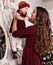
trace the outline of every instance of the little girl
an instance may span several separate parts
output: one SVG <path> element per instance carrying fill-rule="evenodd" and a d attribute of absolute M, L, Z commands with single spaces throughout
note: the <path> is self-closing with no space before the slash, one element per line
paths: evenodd
<path fill-rule="evenodd" d="M 25 21 L 27 18 L 27 14 L 28 8 L 31 6 L 29 4 L 23 1 L 21 1 L 18 5 L 19 8 L 15 14 L 10 28 L 10 33 L 14 32 L 12 30 L 12 29 L 14 26 L 13 27 L 14 21 L 17 21 L 17 29 L 20 30 L 21 30 L 26 27 L 25 25 Z M 12 51 L 14 60 L 15 58 L 16 60 L 17 56 L 16 54 L 18 53 L 19 56 L 21 54 L 19 52 L 23 50 L 22 45 L 22 43 L 23 39 L 17 38 L 16 38 L 12 36 L 12 41 L 11 39 L 12 43 L 11 46 L 12 44 Z M 17 51 L 18 51 L 18 52 L 17 53 Z"/>

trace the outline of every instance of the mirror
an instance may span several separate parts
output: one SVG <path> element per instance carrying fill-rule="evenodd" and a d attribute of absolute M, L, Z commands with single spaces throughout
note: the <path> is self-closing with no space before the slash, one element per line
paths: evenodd
<path fill-rule="evenodd" d="M 6 48 L 5 37 L 4 31 L 3 30 L 1 26 L 0 27 L 0 60 L 4 57 Z"/>

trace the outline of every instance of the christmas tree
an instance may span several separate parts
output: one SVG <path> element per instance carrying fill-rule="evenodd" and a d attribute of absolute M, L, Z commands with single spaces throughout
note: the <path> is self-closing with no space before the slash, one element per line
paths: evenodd
<path fill-rule="evenodd" d="M 1 26 L 0 27 L 0 58 L 1 60 L 4 56 L 6 47 L 5 46 L 5 35 L 3 30 Z"/>
<path fill-rule="evenodd" d="M 46 55 L 41 55 L 43 65 L 53 65 L 53 35 L 51 35 L 52 43 L 52 51 L 45 54 Z"/>

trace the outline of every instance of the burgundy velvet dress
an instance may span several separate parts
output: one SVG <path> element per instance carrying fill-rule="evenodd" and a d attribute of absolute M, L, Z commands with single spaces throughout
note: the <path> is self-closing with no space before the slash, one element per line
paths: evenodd
<path fill-rule="evenodd" d="M 35 49 L 35 45 L 37 34 L 37 26 L 35 25 L 33 26 L 31 26 L 27 28 L 20 30 L 14 31 L 13 34 L 14 37 L 18 37 L 22 38 L 26 37 L 26 42 L 25 47 L 23 51 L 22 61 L 22 65 L 42 65 L 42 63 L 41 59 L 39 55 L 36 51 Z"/>
<path fill-rule="evenodd" d="M 25 21 L 23 20 L 18 20 L 17 18 L 17 29 L 20 30 L 24 29 L 26 26 L 25 25 Z M 26 17 L 27 13 L 25 14 L 24 14 L 19 10 L 16 11 L 20 14 L 21 17 Z M 10 33 L 12 33 L 12 32 L 13 20 L 10 28 Z M 14 18 L 13 19 L 14 21 Z"/>

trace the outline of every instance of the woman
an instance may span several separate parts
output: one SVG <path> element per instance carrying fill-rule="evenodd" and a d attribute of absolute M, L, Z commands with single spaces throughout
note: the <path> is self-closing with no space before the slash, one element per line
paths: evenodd
<path fill-rule="evenodd" d="M 34 25 L 24 29 L 26 29 L 20 30 L 18 31 L 16 27 L 16 21 L 14 25 L 15 25 L 14 29 L 13 29 L 13 35 L 14 37 L 20 37 L 20 38 L 23 38 L 26 37 L 26 44 L 24 50 L 23 50 L 22 65 L 42 65 L 42 60 L 41 61 L 40 54 L 37 51 L 39 50 L 41 53 L 44 52 L 45 53 L 45 51 L 42 51 L 42 49 L 45 50 L 45 47 L 47 47 L 46 50 L 49 50 L 50 49 L 50 45 L 51 45 L 51 39 L 50 39 L 50 34 L 51 32 L 50 31 L 52 30 L 50 29 L 50 19 L 49 19 L 49 16 L 47 10 L 41 7 L 36 7 L 36 9 L 33 12 L 31 17 L 31 22 L 34 23 Z M 50 41 L 48 42 L 48 40 Z M 42 46 L 44 47 L 42 48 Z M 47 46 L 47 45 L 49 45 Z M 37 48 L 37 47 L 39 47 Z M 46 36 L 46 37 L 45 36 Z M 47 37 L 48 37 L 48 38 Z M 46 38 L 47 38 L 47 39 Z M 45 42 L 44 41 L 45 41 Z M 47 41 L 47 42 L 46 42 Z M 47 42 L 48 42 L 48 43 Z M 46 44 L 45 44 L 46 43 Z M 36 47 L 36 48 L 35 48 Z"/>

